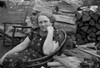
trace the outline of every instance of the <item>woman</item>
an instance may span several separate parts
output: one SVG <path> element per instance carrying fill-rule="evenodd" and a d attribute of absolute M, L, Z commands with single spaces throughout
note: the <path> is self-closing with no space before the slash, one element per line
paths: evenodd
<path fill-rule="evenodd" d="M 3 64 L 5 67 L 10 68 L 20 68 L 22 63 L 26 61 L 31 60 L 42 57 L 46 55 L 48 55 L 55 51 L 55 49 L 56 49 L 60 46 L 63 41 L 65 36 L 64 37 L 64 33 L 60 30 L 55 29 L 54 26 L 54 22 L 56 21 L 52 14 L 48 13 L 39 13 L 36 17 L 36 22 L 38 26 L 38 28 L 34 29 L 31 30 L 31 31 L 24 41 L 15 47 L 11 50 L 9 51 L 5 54 L 4 55 L 1 59 L 0 61 L 2 65 Z"/>

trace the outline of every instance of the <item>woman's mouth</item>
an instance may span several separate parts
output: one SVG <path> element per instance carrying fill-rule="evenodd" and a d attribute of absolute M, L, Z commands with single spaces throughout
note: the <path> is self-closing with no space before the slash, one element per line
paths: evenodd
<path fill-rule="evenodd" d="M 47 29 L 47 27 L 41 27 L 41 30 L 46 31 Z"/>

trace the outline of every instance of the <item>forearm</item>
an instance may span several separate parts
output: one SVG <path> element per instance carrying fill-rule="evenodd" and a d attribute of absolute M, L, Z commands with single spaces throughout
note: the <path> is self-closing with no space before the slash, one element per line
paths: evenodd
<path fill-rule="evenodd" d="M 49 32 L 47 36 L 43 46 L 43 50 L 44 54 L 50 54 L 53 50 L 54 46 L 53 48 L 53 32 Z"/>
<path fill-rule="evenodd" d="M 24 40 L 24 41 L 12 49 L 13 50 L 8 51 L 5 55 L 12 54 L 13 53 L 20 52 L 27 48 L 29 44 L 30 41 L 28 37 Z"/>
<path fill-rule="evenodd" d="M 13 48 L 13 49 L 8 51 L 8 52 L 4 54 L 2 58 L 4 58 L 8 55 L 14 53 L 22 51 L 23 49 L 21 46 L 17 46 Z"/>
<path fill-rule="evenodd" d="M 6 53 L 2 56 L 1 61 L 3 61 L 6 56 L 11 54 L 20 52 L 27 48 L 29 44 L 30 41 L 28 37 L 24 40 L 24 41 L 15 47 L 11 50 Z"/>
<path fill-rule="evenodd" d="M 20 51 L 20 49 L 17 50 L 17 49 L 14 48 L 14 49 L 11 50 L 4 54 L 1 59 L 2 59 L 2 62 L 5 59 L 5 57 L 10 54 L 18 52 L 18 50 Z M 14 49 L 15 49 L 15 50 Z"/>
<path fill-rule="evenodd" d="M 10 54 L 18 52 L 20 52 L 24 49 L 20 46 L 18 46 L 9 51 L 7 52 Z"/>

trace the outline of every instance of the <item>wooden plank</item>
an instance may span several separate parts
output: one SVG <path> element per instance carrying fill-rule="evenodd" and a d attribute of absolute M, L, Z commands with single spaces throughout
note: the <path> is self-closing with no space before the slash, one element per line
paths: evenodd
<path fill-rule="evenodd" d="M 84 52 L 92 55 L 96 57 L 100 58 L 100 55 L 97 54 L 88 50 L 85 50 L 85 49 L 81 47 L 77 47 L 78 49 Z"/>
<path fill-rule="evenodd" d="M 54 56 L 53 58 L 57 61 L 61 63 L 65 68 L 78 68 L 77 64 L 76 63 L 72 63 L 70 59 L 66 56 L 65 57 L 59 56 Z"/>
<path fill-rule="evenodd" d="M 55 27 L 63 29 L 66 31 L 76 31 L 76 25 L 72 25 L 65 23 L 60 22 L 56 22 L 55 25 Z"/>
<path fill-rule="evenodd" d="M 48 62 L 47 66 L 48 65 L 50 67 L 55 67 L 64 66 L 62 64 L 56 61 L 52 62 Z"/>
<path fill-rule="evenodd" d="M 62 15 L 54 15 L 57 21 L 62 22 L 69 23 L 70 24 L 74 24 L 75 26 L 76 19 L 77 18 L 73 17 Z"/>

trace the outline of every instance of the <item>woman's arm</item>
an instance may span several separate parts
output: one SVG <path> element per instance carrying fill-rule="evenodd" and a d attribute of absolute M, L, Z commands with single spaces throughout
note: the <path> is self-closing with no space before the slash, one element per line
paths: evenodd
<path fill-rule="evenodd" d="M 15 47 L 11 50 L 10 49 L 9 53 L 13 53 L 20 52 L 27 48 L 27 46 L 28 46 L 30 41 L 28 37 L 26 37 L 26 39 L 21 43 Z"/>
<path fill-rule="evenodd" d="M 11 50 L 4 54 L 2 58 L 1 57 L 2 62 L 4 58 L 9 54 L 16 53 L 16 52 L 20 52 L 26 48 L 28 47 L 26 46 L 28 46 L 30 41 L 28 37 L 26 37 L 26 39 L 21 43 L 15 47 Z"/>
<path fill-rule="evenodd" d="M 54 29 L 51 25 L 50 27 L 47 27 L 48 33 L 45 41 L 43 45 L 43 50 L 44 54 L 48 55 L 54 51 L 58 46 L 58 42 L 53 41 L 53 37 Z"/>

